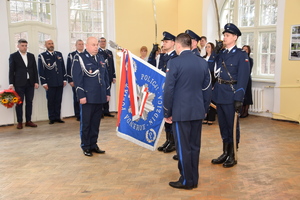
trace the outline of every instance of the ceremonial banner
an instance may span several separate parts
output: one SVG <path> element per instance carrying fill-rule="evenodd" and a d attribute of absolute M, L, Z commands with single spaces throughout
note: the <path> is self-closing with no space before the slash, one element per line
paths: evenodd
<path fill-rule="evenodd" d="M 157 143 L 164 124 L 163 105 L 163 88 L 165 80 L 165 73 L 131 53 L 129 50 L 123 50 L 123 53 L 121 57 L 121 71 L 119 101 L 118 113 L 117 132 L 118 136 L 153 151 L 156 149 Z"/>

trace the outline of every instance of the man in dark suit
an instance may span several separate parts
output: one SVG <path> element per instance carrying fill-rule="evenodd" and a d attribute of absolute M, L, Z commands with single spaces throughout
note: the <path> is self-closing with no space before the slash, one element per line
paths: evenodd
<path fill-rule="evenodd" d="M 172 59 L 176 57 L 177 57 L 177 55 L 174 48 L 175 42 L 175 36 L 168 32 L 164 31 L 163 34 L 163 40 L 162 38 L 163 43 L 163 47 L 162 47 L 166 53 L 165 54 L 161 54 L 158 65 L 158 68 L 162 70 L 164 72 L 166 72 L 168 62 Z M 163 151 L 164 153 L 168 153 L 174 151 L 175 151 L 175 144 L 174 137 L 172 131 L 172 125 L 168 123 L 165 123 L 166 141 L 162 145 L 158 147 L 158 151 Z"/>
<path fill-rule="evenodd" d="M 181 33 L 176 38 L 175 43 L 176 51 L 179 56 L 170 60 L 167 65 L 167 69 L 163 100 L 165 121 L 172 124 L 176 147 L 176 151 L 179 159 L 178 162 L 178 167 L 181 175 L 178 181 L 168 183 L 171 187 L 183 189 L 191 189 L 196 188 L 198 184 L 199 174 L 198 170 L 201 141 L 202 120 L 204 119 L 210 103 L 211 93 L 211 78 L 207 63 L 205 60 L 196 55 L 190 50 L 191 46 L 191 37 L 185 33 Z"/>
<path fill-rule="evenodd" d="M 110 86 L 111 86 L 111 83 L 115 84 L 116 82 L 115 66 L 114 63 L 113 54 L 111 50 L 106 49 L 107 40 L 103 37 L 101 37 L 98 42 L 99 42 L 99 47 L 100 45 L 99 51 L 98 53 L 103 56 L 104 59 L 106 64 L 108 73 Z M 108 102 L 103 105 L 103 115 L 106 116 L 110 117 L 114 117 L 114 115 L 111 115 L 109 111 L 109 102 Z"/>
<path fill-rule="evenodd" d="M 234 129 L 236 129 L 236 142 L 239 143 L 240 134 L 239 123 L 237 119 L 237 127 L 234 127 L 234 120 L 235 112 L 239 112 L 241 108 L 247 85 L 250 74 L 250 69 L 248 56 L 246 52 L 236 47 L 236 42 L 241 33 L 239 29 L 233 23 L 229 23 L 224 26 L 223 34 L 224 38 L 223 43 L 226 49 L 219 50 L 224 46 L 222 45 L 217 45 L 216 52 L 214 52 L 208 61 L 211 70 L 214 70 L 215 76 L 217 78 L 217 82 L 215 84 L 212 99 L 217 105 L 218 119 L 221 135 L 223 142 L 223 153 L 217 158 L 210 161 L 214 164 L 223 164 L 223 167 L 232 167 L 237 164 L 234 153 L 233 134 Z"/>
<path fill-rule="evenodd" d="M 24 39 L 20 39 L 18 42 L 18 49 L 20 50 L 10 55 L 9 62 L 9 89 L 15 88 L 15 90 L 21 98 L 22 103 L 16 105 L 16 111 L 18 126 L 17 124 L 17 129 L 23 129 L 22 121 L 23 123 L 23 109 L 24 95 L 26 103 L 25 110 L 26 121 L 25 126 L 32 127 L 36 127 L 38 126 L 31 121 L 32 109 L 32 103 L 34 95 L 34 88 L 39 88 L 38 79 L 38 75 L 36 61 L 34 55 L 28 52 L 27 51 L 27 46 L 28 42 Z"/>
<path fill-rule="evenodd" d="M 72 88 L 73 94 L 73 101 L 74 113 L 77 120 L 78 121 L 80 121 L 80 108 L 79 103 L 77 98 L 75 89 L 72 75 L 71 70 L 73 64 L 73 60 L 74 56 L 78 53 L 82 53 L 84 49 L 84 42 L 80 39 L 78 39 L 75 44 L 76 50 L 68 54 L 67 63 L 67 72 L 68 82 Z"/>
<path fill-rule="evenodd" d="M 110 100 L 110 86 L 108 74 L 106 65 L 104 59 L 98 52 L 98 40 L 94 37 L 89 37 L 86 42 L 86 50 L 82 53 L 76 54 L 74 58 L 72 71 L 74 84 L 76 89 L 77 95 L 79 101 L 81 106 L 80 127 L 81 147 L 85 156 L 93 156 L 92 152 L 99 153 L 106 153 L 98 147 L 97 142 L 99 132 L 99 128 L 102 114 L 102 110 L 103 104 Z"/>
<path fill-rule="evenodd" d="M 46 51 L 40 54 L 38 58 L 38 64 L 40 79 L 41 83 L 46 91 L 47 101 L 49 124 L 53 124 L 54 122 L 63 123 L 65 122 L 61 118 L 61 104 L 62 100 L 63 88 L 67 82 L 67 76 L 64 61 L 61 52 L 54 51 L 54 44 L 52 40 L 47 40 L 45 43 Z"/>

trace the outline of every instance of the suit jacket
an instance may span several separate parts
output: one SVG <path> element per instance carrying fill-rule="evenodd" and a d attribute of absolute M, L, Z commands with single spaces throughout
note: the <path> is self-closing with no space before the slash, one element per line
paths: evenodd
<path fill-rule="evenodd" d="M 65 80 L 66 82 L 67 80 L 67 76 L 64 61 L 61 52 L 55 51 L 54 51 L 52 56 L 48 51 L 42 52 L 44 53 L 39 54 L 38 61 L 38 66 L 41 84 L 43 85 L 46 84 L 50 87 L 54 87 L 63 86 Z"/>
<path fill-rule="evenodd" d="M 38 75 L 36 62 L 35 57 L 34 55 L 28 52 L 27 51 L 27 55 L 28 65 L 26 66 L 21 56 L 19 51 L 16 52 L 10 55 L 9 60 L 9 83 L 14 85 L 16 87 L 21 87 L 26 85 L 27 81 L 27 72 L 29 75 L 29 79 L 31 87 L 32 85 L 33 87 L 35 83 L 39 83 L 38 79 Z"/>
<path fill-rule="evenodd" d="M 74 84 L 75 86 L 78 99 L 85 98 L 87 99 L 87 103 L 94 104 L 102 104 L 107 102 L 106 96 L 110 96 L 110 84 L 108 78 L 108 74 L 105 63 L 104 59 L 101 55 L 97 54 L 96 57 L 96 62 L 86 50 L 82 53 L 76 54 L 74 57 L 72 71 Z"/>
<path fill-rule="evenodd" d="M 220 84 L 217 82 L 215 83 L 214 88 L 212 100 L 219 104 L 231 104 L 235 101 L 243 101 L 246 89 L 250 74 L 250 70 L 249 59 L 247 53 L 236 46 L 231 49 L 231 51 L 227 53 L 226 50 L 222 50 L 217 56 L 214 52 L 208 61 L 210 65 L 210 69 L 213 70 L 214 68 L 215 76 L 222 79 L 230 81 L 230 76 L 229 78 L 228 71 L 231 76 L 233 80 L 237 81 L 237 83 L 232 85 L 235 91 L 233 91 L 230 84 Z M 226 69 L 222 63 L 223 61 L 226 65 Z M 216 62 L 216 68 L 214 66 Z"/>
<path fill-rule="evenodd" d="M 164 96 L 163 100 L 164 108 L 164 116 L 167 118 L 172 116 L 173 121 L 188 121 L 204 119 L 210 103 L 211 97 L 211 79 L 209 70 L 207 62 L 202 58 L 196 55 L 190 50 L 185 50 L 178 56 L 170 60 L 167 65 L 167 70 L 164 91 Z"/>
<path fill-rule="evenodd" d="M 113 56 L 113 55 L 112 51 L 111 51 L 107 49 L 103 50 L 104 49 L 99 48 L 98 53 L 103 56 L 104 59 L 106 64 L 109 78 L 109 81 L 112 82 L 114 77 L 115 78 L 116 78 L 115 69 L 114 61 Z"/>

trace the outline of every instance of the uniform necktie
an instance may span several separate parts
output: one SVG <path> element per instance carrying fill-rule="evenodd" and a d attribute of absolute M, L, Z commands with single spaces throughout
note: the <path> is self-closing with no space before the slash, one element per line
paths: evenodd
<path fill-rule="evenodd" d="M 96 61 L 94 54 L 93 56 L 91 56 L 94 61 Z"/>

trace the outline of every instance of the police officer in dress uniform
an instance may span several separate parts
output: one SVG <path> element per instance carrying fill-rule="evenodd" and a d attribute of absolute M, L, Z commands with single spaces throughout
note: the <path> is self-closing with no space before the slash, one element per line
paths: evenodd
<path fill-rule="evenodd" d="M 107 42 L 105 38 L 103 37 L 101 37 L 98 42 L 100 47 L 98 53 L 103 56 L 104 59 L 106 64 L 109 77 L 109 82 L 111 87 L 111 83 L 115 84 L 116 82 L 115 66 L 114 63 L 113 54 L 111 50 L 106 49 L 106 44 Z M 106 116 L 110 117 L 114 117 L 114 115 L 111 115 L 109 111 L 109 102 L 108 102 L 103 105 L 103 115 Z"/>
<path fill-rule="evenodd" d="M 191 39 L 189 35 L 185 33 L 181 33 L 176 38 L 176 50 L 178 57 L 170 60 L 167 65 L 167 69 L 163 101 L 165 122 L 172 123 L 173 132 L 176 144 L 176 151 L 179 157 L 178 166 L 181 175 L 178 181 L 169 183 L 170 187 L 185 189 L 192 189 L 198 187 L 199 172 L 198 172 L 201 138 L 202 120 L 204 119 L 210 103 L 211 95 L 211 78 L 207 63 L 205 60 L 191 52 Z"/>
<path fill-rule="evenodd" d="M 189 35 L 192 39 L 192 43 L 191 48 L 193 53 L 198 56 L 200 57 L 200 53 L 198 49 L 198 43 L 201 39 L 201 37 L 197 35 L 197 34 L 190 30 L 186 30 L 185 33 L 188 34 L 189 34 Z"/>
<path fill-rule="evenodd" d="M 82 53 L 76 54 L 74 58 L 72 71 L 74 84 L 76 89 L 77 96 L 80 103 L 81 112 L 80 121 L 80 127 L 81 147 L 85 156 L 93 156 L 92 152 L 99 153 L 106 153 L 98 147 L 97 143 L 101 118 L 102 114 L 103 104 L 110 100 L 110 87 L 109 78 L 104 58 L 98 53 L 98 42 L 97 38 L 93 37 L 89 37 L 86 42 L 86 50 Z"/>
<path fill-rule="evenodd" d="M 214 86 L 213 95 L 212 99 L 217 105 L 218 118 L 221 135 L 223 142 L 223 154 L 217 158 L 210 161 L 214 164 L 223 164 L 223 167 L 231 167 L 237 164 L 235 159 L 233 143 L 233 129 L 236 128 L 237 138 L 237 144 L 239 143 L 240 133 L 239 124 L 237 121 L 237 127 L 233 127 L 234 123 L 234 118 L 235 112 L 239 112 L 241 108 L 247 85 L 250 73 L 249 59 L 247 53 L 241 49 L 236 47 L 236 42 L 241 33 L 239 29 L 233 23 L 229 23 L 224 26 L 223 34 L 224 38 L 223 42 L 225 49 L 220 50 L 223 45 L 218 43 L 213 54 L 208 61 L 211 69 L 214 69 L 215 77 L 218 79 Z"/>
<path fill-rule="evenodd" d="M 106 49 L 106 39 L 103 37 L 101 37 L 98 42 L 100 47 L 98 53 L 103 56 L 104 59 L 106 64 L 109 80 L 110 86 L 111 88 L 111 83 L 115 84 L 116 82 L 116 76 L 114 59 L 113 54 L 109 49 Z M 109 102 L 105 102 L 107 103 L 103 104 L 103 115 L 109 117 L 114 117 L 114 115 L 110 114 L 109 109 Z"/>
<path fill-rule="evenodd" d="M 67 82 L 67 76 L 64 61 L 61 52 L 54 51 L 54 44 L 52 40 L 46 40 L 45 43 L 46 51 L 38 55 L 38 66 L 40 79 L 41 83 L 46 91 L 47 102 L 48 112 L 48 116 L 50 121 L 49 124 L 53 124 L 55 122 L 64 123 L 64 121 L 60 119 L 63 88 Z"/>
<path fill-rule="evenodd" d="M 68 54 L 67 63 L 67 72 L 68 82 L 72 88 L 73 96 L 73 101 L 74 113 L 77 120 L 78 121 L 80 121 L 80 108 L 79 103 L 77 98 L 76 93 L 72 76 L 71 70 L 73 62 L 73 59 L 76 54 L 79 53 L 83 52 L 84 48 L 84 42 L 80 39 L 78 39 L 75 44 L 76 50 Z"/>
<path fill-rule="evenodd" d="M 174 48 L 175 42 L 175 36 L 166 31 L 164 32 L 163 33 L 163 37 L 162 42 L 163 40 L 163 47 L 166 52 L 166 53 L 160 56 L 160 59 L 158 64 L 158 68 L 162 70 L 164 72 L 166 72 L 167 66 L 167 64 L 169 60 L 174 58 L 178 56 L 177 55 Z M 159 147 L 158 146 L 158 151 L 162 151 L 166 153 L 170 152 L 175 151 L 175 144 L 174 137 L 172 131 L 172 124 L 166 123 L 165 122 L 166 139 L 165 143 Z"/>

